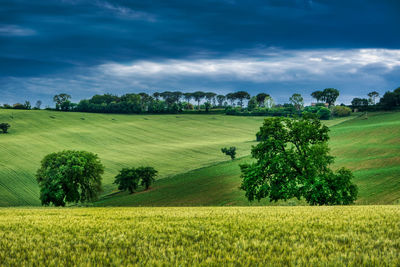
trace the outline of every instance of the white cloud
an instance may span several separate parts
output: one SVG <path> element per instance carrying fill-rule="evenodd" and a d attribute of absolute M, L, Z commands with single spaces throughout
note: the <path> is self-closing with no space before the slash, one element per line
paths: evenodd
<path fill-rule="evenodd" d="M 256 57 L 244 57 L 239 55 L 221 59 L 169 60 L 160 62 L 152 61 L 137 61 L 130 64 L 124 64 L 112 62 L 101 65 L 97 68 L 103 74 L 115 77 L 130 77 L 134 78 L 147 77 L 155 77 L 159 78 L 172 77 L 204 77 L 221 80 L 225 79 L 256 82 L 272 82 L 302 80 L 311 80 L 325 76 L 331 77 L 352 74 L 361 73 L 363 68 L 369 65 L 379 64 L 383 68 L 387 68 L 388 72 L 395 67 L 400 66 L 400 50 L 378 49 L 359 49 L 357 50 L 324 50 L 302 51 L 286 51 L 281 55 L 275 52 L 272 56 Z M 369 75 L 374 75 L 374 73 L 369 73 Z"/>
<path fill-rule="evenodd" d="M 133 10 L 133 9 L 115 4 L 105 1 L 96 1 L 95 4 L 99 7 L 109 11 L 115 14 L 120 17 L 130 19 L 139 20 L 143 20 L 151 22 L 153 22 L 156 20 L 154 15 L 145 12 Z"/>
<path fill-rule="evenodd" d="M 29 36 L 34 35 L 37 33 L 33 30 L 28 28 L 24 28 L 17 25 L 0 25 L 0 36 Z"/>

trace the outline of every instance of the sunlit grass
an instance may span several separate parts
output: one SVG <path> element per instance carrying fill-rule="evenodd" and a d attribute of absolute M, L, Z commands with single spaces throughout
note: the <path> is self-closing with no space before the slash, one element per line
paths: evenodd
<path fill-rule="evenodd" d="M 353 206 L 349 207 L 243 207 L 161 208 L 87 208 L 65 209 L 0 209 L 0 264 L 6 266 L 35 266 L 108 265 L 178 265 L 182 266 L 205 265 L 257 265 L 280 266 L 284 265 L 329 266 L 398 266 L 400 262 L 400 206 Z"/>

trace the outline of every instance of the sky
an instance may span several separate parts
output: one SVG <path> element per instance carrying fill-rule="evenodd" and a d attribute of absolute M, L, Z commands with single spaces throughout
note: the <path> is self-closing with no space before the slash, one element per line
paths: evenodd
<path fill-rule="evenodd" d="M 326 88 L 337 88 L 341 92 L 337 103 L 348 103 L 355 97 L 366 97 L 367 93 L 375 90 L 382 94 L 400 86 L 400 0 L 265 0 L 261 1 L 211 0 L 194 1 L 178 0 L 125 1 L 121 0 L 0 0 L 0 103 L 14 103 L 28 100 L 34 103 L 39 100 L 48 105 L 52 105 L 52 96 L 59 93 L 69 93 L 75 102 L 93 95 L 105 93 L 118 94 L 178 90 L 186 92 L 201 90 L 224 94 L 244 89 L 253 95 L 262 92 L 269 93 L 277 103 L 285 103 L 293 93 L 301 93 L 308 104 L 312 101 L 309 93 Z"/>

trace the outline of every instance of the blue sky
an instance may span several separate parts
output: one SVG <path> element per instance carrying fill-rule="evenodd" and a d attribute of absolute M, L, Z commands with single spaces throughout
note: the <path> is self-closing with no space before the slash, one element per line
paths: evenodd
<path fill-rule="evenodd" d="M 160 1 L 54 0 L 50 1 L 18 0 L 0 0 L 0 103 L 10 103 L 41 100 L 49 105 L 53 95 L 61 92 L 70 93 L 75 101 L 100 93 L 122 94 L 129 92 L 149 92 L 168 90 L 193 91 L 197 90 L 212 91 L 225 94 L 237 90 L 246 90 L 253 94 L 264 92 L 271 94 L 277 103 L 287 102 L 290 94 L 302 93 L 307 103 L 311 101 L 310 92 L 332 86 L 342 91 L 338 102 L 349 103 L 353 97 L 362 97 L 373 90 L 383 93 L 400 86 L 400 2 L 396 0 L 352 0 L 342 1 L 320 0 L 283 0 L 249 1 L 222 0 L 186 1 L 182 0 Z"/>

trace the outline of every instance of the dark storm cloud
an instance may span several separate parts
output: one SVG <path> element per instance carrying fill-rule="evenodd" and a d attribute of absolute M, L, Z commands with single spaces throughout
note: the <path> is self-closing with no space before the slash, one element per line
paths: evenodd
<path fill-rule="evenodd" d="M 396 76 L 390 74 L 395 68 L 397 61 L 391 65 L 378 60 L 357 66 L 356 74 L 340 74 L 340 64 L 335 65 L 339 70 L 329 70 L 337 75 L 332 76 L 306 70 L 298 63 L 290 68 L 284 67 L 299 59 L 300 51 L 320 51 L 326 49 L 327 53 L 370 48 L 379 48 L 398 51 L 400 42 L 399 26 L 400 22 L 400 1 L 357 0 L 345 1 L 312 0 L 228 1 L 209 0 L 205 1 L 152 1 L 62 0 L 56 1 L 0 0 L 0 89 L 8 98 L 0 102 L 11 101 L 10 95 L 21 96 L 20 91 L 27 97 L 44 96 L 60 90 L 68 90 L 78 98 L 105 91 L 118 93 L 128 89 L 149 90 L 155 87 L 162 88 L 172 87 L 183 88 L 196 87 L 219 88 L 222 92 L 241 87 L 255 92 L 264 86 L 281 93 L 284 85 L 287 91 L 302 87 L 334 86 L 327 81 L 347 90 L 349 95 L 356 95 L 355 89 L 366 85 L 357 79 L 361 77 L 381 82 L 383 87 L 400 82 Z M 186 67 L 201 69 L 203 73 L 189 73 L 185 70 L 173 73 L 139 74 L 128 76 L 109 73 L 106 67 L 117 66 L 116 70 L 121 71 L 121 66 L 139 66 L 144 73 L 146 67 L 169 66 L 171 60 L 176 60 L 178 64 L 197 63 Z M 273 72 L 273 59 L 286 71 L 273 74 L 274 80 L 246 75 L 246 61 L 264 61 L 272 64 L 262 65 L 265 69 L 254 75 L 266 76 Z M 217 65 L 224 60 L 233 60 L 237 67 L 223 72 L 211 72 L 202 67 L 202 59 Z M 276 58 L 270 54 L 277 53 L 281 56 Z M 331 64 L 325 59 L 325 65 Z"/>

